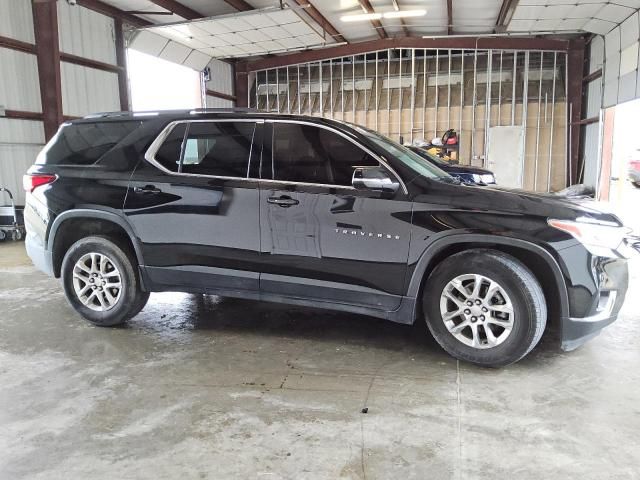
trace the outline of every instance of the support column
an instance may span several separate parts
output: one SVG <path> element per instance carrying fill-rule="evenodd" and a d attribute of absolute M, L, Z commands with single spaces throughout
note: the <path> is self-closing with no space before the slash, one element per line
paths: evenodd
<path fill-rule="evenodd" d="M 582 110 L 583 88 L 582 84 L 584 63 L 585 47 L 584 39 L 580 38 L 570 41 L 567 57 L 567 90 L 568 94 L 567 103 L 567 111 L 569 134 L 569 141 L 567 147 L 567 186 L 576 183 L 578 178 L 578 172 L 580 140 L 580 125 Z"/>
<path fill-rule="evenodd" d="M 235 103 L 235 107 L 248 108 L 248 80 L 247 63 L 244 61 L 235 62 L 235 82 L 234 93 L 236 98 Z"/>
<path fill-rule="evenodd" d="M 55 134 L 63 119 L 59 44 L 56 0 L 32 0 L 38 72 L 45 136 L 47 141 Z"/>
<path fill-rule="evenodd" d="M 123 23 L 121 19 L 115 17 L 114 22 L 115 45 L 116 55 L 116 62 L 120 69 L 118 73 L 118 80 L 120 104 L 121 111 L 129 111 L 130 109 L 129 99 L 128 78 L 126 64 L 126 55 L 124 38 Z"/>

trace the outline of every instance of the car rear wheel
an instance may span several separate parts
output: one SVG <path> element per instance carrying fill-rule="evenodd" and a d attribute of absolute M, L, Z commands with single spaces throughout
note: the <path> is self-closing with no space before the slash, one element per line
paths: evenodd
<path fill-rule="evenodd" d="M 63 260 L 61 273 L 66 297 L 73 308 L 89 321 L 99 326 L 112 326 L 121 324 L 136 315 L 145 306 L 150 294 L 141 290 L 136 268 L 137 264 L 127 250 L 111 240 L 103 237 L 93 236 L 79 240 L 70 247 Z"/>
<path fill-rule="evenodd" d="M 442 261 L 433 271 L 427 280 L 423 295 L 423 309 L 428 327 L 437 342 L 450 354 L 456 358 L 483 366 L 494 367 L 504 366 L 517 361 L 526 355 L 539 341 L 545 328 L 547 312 L 544 295 L 538 280 L 523 264 L 513 257 L 502 252 L 486 249 L 476 249 L 455 254 Z"/>

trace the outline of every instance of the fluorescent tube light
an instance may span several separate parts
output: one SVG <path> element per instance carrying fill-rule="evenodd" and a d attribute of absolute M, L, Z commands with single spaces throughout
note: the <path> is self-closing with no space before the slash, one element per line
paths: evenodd
<path fill-rule="evenodd" d="M 397 18 L 416 17 L 423 16 L 427 14 L 427 10 L 421 9 L 423 10 L 415 10 L 395 11 L 387 12 L 383 14 L 383 18 Z"/>
<path fill-rule="evenodd" d="M 345 15 L 341 17 L 341 21 L 346 22 L 368 21 L 373 20 L 380 20 L 383 15 L 379 13 L 368 13 L 364 14 Z"/>

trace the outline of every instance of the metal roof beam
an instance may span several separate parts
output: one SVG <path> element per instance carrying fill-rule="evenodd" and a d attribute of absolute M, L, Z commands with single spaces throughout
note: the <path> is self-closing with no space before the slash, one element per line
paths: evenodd
<path fill-rule="evenodd" d="M 144 19 L 128 13 L 105 3 L 99 0 L 77 0 L 77 4 L 81 6 L 113 18 L 119 19 L 132 26 L 140 28 L 153 25 L 153 23 Z"/>
<path fill-rule="evenodd" d="M 410 33 L 408 28 L 403 18 L 400 18 L 400 22 L 402 26 L 403 31 L 405 35 L 406 36 L 410 36 Z M 392 0 L 392 3 L 395 11 L 400 11 L 400 7 L 398 3 L 398 0 Z"/>
<path fill-rule="evenodd" d="M 294 0 L 299 6 L 303 7 L 303 11 L 307 14 L 330 35 L 338 42 L 342 43 L 347 41 L 343 35 L 326 19 L 326 17 L 313 6 L 309 0 Z"/>
<path fill-rule="evenodd" d="M 503 0 L 496 22 L 494 32 L 500 33 L 506 30 L 506 25 L 510 19 L 519 1 L 520 0 Z"/>
<path fill-rule="evenodd" d="M 239 11 L 246 11 L 253 10 L 254 8 L 244 0 L 224 0 L 225 2 L 234 8 Z"/>
<path fill-rule="evenodd" d="M 196 11 L 180 3 L 175 0 L 150 0 L 152 3 L 173 13 L 188 20 L 193 20 L 203 18 L 203 15 Z"/>
<path fill-rule="evenodd" d="M 389 38 L 387 33 L 382 24 L 379 20 L 371 20 L 371 23 L 380 38 L 380 39 L 384 39 Z M 374 9 L 368 0 L 358 0 L 360 5 L 362 9 L 365 13 L 371 14 L 375 13 Z"/>
<path fill-rule="evenodd" d="M 383 39 L 354 43 L 319 49 L 314 49 L 247 62 L 239 62 L 241 71 L 254 71 L 275 68 L 302 63 L 345 57 L 383 50 L 403 48 L 469 50 L 482 49 L 529 50 L 543 50 L 565 52 L 569 50 L 569 41 L 549 38 L 525 37 L 484 37 L 480 35 L 465 37 L 443 37 L 427 38 L 405 37 L 393 39 Z"/>

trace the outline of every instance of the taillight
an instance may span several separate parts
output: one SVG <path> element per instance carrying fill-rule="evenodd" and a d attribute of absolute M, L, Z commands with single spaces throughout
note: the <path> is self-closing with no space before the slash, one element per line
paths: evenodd
<path fill-rule="evenodd" d="M 49 184 L 55 181 L 57 177 L 56 175 L 44 174 L 37 174 L 31 175 L 27 174 L 23 176 L 23 187 L 26 192 L 32 192 L 36 188 L 43 185 Z"/>

